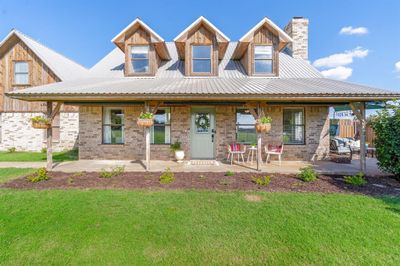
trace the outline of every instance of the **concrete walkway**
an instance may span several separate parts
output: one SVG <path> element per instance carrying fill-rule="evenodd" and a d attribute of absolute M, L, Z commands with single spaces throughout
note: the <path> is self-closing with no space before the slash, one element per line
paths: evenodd
<path fill-rule="evenodd" d="M 231 165 L 224 162 L 218 162 L 218 165 L 189 165 L 188 162 L 178 163 L 174 161 L 162 161 L 152 160 L 150 171 L 157 172 L 163 171 L 168 168 L 175 172 L 206 172 L 210 171 L 217 172 L 225 172 L 229 170 L 236 172 L 256 172 L 256 164 L 235 164 Z M 78 160 L 80 161 L 63 162 L 54 164 L 54 171 L 72 172 L 91 171 L 100 171 L 104 169 L 108 170 L 116 166 L 124 166 L 126 171 L 145 171 L 145 167 L 143 161 L 115 160 Z M 351 164 L 340 164 L 329 161 L 317 161 L 313 166 L 317 171 L 323 174 L 328 174 L 351 175 L 359 172 L 359 160 L 353 160 Z M 294 161 L 283 161 L 281 166 L 275 160 L 268 164 L 263 163 L 261 171 L 271 173 L 281 173 L 285 174 L 298 173 L 300 168 L 307 166 L 312 165 L 310 162 Z M 0 162 L 0 168 L 7 168 L 11 167 L 20 168 L 34 168 L 45 167 L 46 162 Z M 367 175 L 372 175 L 377 176 L 386 174 L 378 170 L 376 158 L 367 158 Z"/>

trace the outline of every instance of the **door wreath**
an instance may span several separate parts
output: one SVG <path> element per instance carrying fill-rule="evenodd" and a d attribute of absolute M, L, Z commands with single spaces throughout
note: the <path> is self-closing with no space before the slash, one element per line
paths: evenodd
<path fill-rule="evenodd" d="M 210 126 L 210 122 L 209 115 L 206 113 L 198 113 L 195 122 L 195 124 L 197 128 L 201 128 L 203 130 L 207 130 Z"/>

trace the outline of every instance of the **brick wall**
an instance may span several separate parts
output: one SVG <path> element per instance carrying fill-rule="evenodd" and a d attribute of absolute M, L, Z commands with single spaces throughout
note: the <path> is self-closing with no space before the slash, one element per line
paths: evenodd
<path fill-rule="evenodd" d="M 37 116 L 43 116 L 43 113 L 21 112 L 3 112 L 1 115 L 1 133 L 0 150 L 6 150 L 14 147 L 18 151 L 41 151 L 41 149 L 46 147 L 45 136 L 45 129 L 34 129 L 31 125 L 31 118 Z M 75 112 L 60 112 L 60 136 L 59 141 L 53 143 L 53 150 L 56 151 L 68 150 L 77 147 L 77 140 L 79 129 L 79 113 Z"/>
<path fill-rule="evenodd" d="M 80 120 L 80 134 L 79 138 L 80 156 L 81 159 L 120 159 L 143 160 L 145 155 L 144 130 L 140 128 L 136 125 L 136 120 L 143 108 L 142 106 L 133 106 L 129 107 L 124 107 L 125 117 L 125 144 L 119 145 L 102 144 L 102 107 L 81 107 L 79 116 Z M 305 107 L 306 137 L 306 145 L 286 145 L 283 158 L 287 160 L 310 160 L 315 154 L 317 159 L 323 159 L 329 150 L 329 128 L 328 107 Z M 236 128 L 235 107 L 229 106 L 216 106 L 215 110 L 216 112 L 216 156 L 217 160 L 222 160 L 226 158 L 227 152 L 226 145 L 235 141 L 236 137 Z M 190 106 L 183 107 L 171 107 L 171 142 L 181 141 L 185 151 L 186 159 L 190 159 Z M 263 135 L 263 146 L 268 143 L 275 144 L 280 144 L 282 141 L 283 121 L 283 107 L 279 106 L 267 107 L 265 112 L 273 118 L 272 129 L 270 133 Z M 160 160 L 168 160 L 173 159 L 173 155 L 169 149 L 169 145 L 151 145 L 151 159 Z"/>

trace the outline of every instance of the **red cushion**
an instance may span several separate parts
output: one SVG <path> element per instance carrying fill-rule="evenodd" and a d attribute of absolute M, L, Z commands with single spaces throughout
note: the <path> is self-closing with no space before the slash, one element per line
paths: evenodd
<path fill-rule="evenodd" d="M 240 144 L 234 144 L 236 143 L 230 145 L 231 149 L 231 151 L 240 151 Z"/>
<path fill-rule="evenodd" d="M 282 145 L 273 145 L 269 144 L 268 147 L 268 151 L 272 152 L 276 152 L 280 153 L 282 150 Z"/>

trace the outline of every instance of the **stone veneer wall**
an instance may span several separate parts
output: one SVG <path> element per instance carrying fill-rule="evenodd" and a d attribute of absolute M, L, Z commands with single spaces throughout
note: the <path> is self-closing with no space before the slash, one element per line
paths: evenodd
<path fill-rule="evenodd" d="M 31 125 L 31 118 L 35 116 L 40 116 L 44 113 L 20 112 L 3 112 L 1 115 L 1 135 L 0 150 L 6 150 L 15 147 L 17 151 L 41 151 L 41 149 L 46 147 L 46 143 L 44 138 L 45 134 L 45 129 L 34 129 Z M 77 147 L 77 141 L 79 129 L 79 112 L 60 112 L 60 136 L 59 141 L 53 143 L 53 147 L 54 151 L 68 150 Z"/>
<path fill-rule="evenodd" d="M 145 144 L 144 141 L 144 130 L 140 128 L 136 125 L 136 120 L 143 108 L 142 106 L 136 106 L 124 107 L 125 115 L 125 144 L 118 145 L 102 144 L 102 107 L 84 106 L 80 108 L 80 134 L 79 138 L 80 156 L 81 159 L 121 159 L 140 160 L 144 159 Z M 323 159 L 329 152 L 329 126 L 328 107 L 305 107 L 306 137 L 306 145 L 285 145 L 283 158 L 287 160 L 310 160 L 314 156 L 318 159 Z M 227 153 L 227 144 L 234 142 L 236 138 L 236 120 L 235 113 L 236 107 L 230 106 L 216 106 L 216 160 L 225 160 Z M 190 106 L 184 107 L 171 107 L 171 142 L 181 141 L 185 151 L 186 159 L 190 159 Z M 266 113 L 273 117 L 272 131 L 263 137 L 263 146 L 268 143 L 274 144 L 278 144 L 282 142 L 283 119 L 283 107 L 279 106 L 266 107 Z M 169 149 L 169 145 L 151 145 L 151 159 L 156 160 L 168 160 L 173 159 L 173 155 Z"/>

